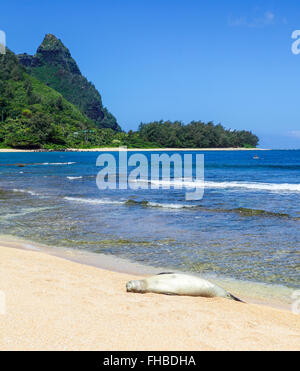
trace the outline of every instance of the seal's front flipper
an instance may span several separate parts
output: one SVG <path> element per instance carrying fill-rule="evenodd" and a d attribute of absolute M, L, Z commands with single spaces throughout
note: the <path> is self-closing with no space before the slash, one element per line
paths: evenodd
<path fill-rule="evenodd" d="M 238 302 L 245 303 L 245 302 L 240 299 L 229 293 L 229 298 L 233 300 Z"/>

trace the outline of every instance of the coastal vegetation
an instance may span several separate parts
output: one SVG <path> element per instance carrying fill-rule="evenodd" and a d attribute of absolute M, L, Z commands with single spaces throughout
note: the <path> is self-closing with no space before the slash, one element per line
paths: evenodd
<path fill-rule="evenodd" d="M 147 124 L 141 124 L 138 132 L 142 140 L 150 142 L 157 143 L 159 147 L 176 148 L 217 148 L 240 147 L 250 148 L 255 147 L 258 145 L 259 140 L 257 136 L 248 131 L 226 130 L 221 124 L 215 125 L 211 122 L 205 123 L 201 121 L 194 121 L 186 125 L 179 121 L 174 122 L 166 121 L 160 121 Z"/>
<path fill-rule="evenodd" d="M 147 123 L 141 123 L 137 131 L 126 132 L 122 131 L 115 118 L 102 104 L 101 96 L 94 86 L 83 77 L 75 61 L 66 47 L 54 35 L 47 35 L 34 57 L 24 54 L 17 56 L 7 48 L 6 54 L 0 55 L 0 148 L 49 149 L 62 150 L 68 148 L 116 147 L 123 146 L 130 148 L 216 148 L 241 147 L 248 148 L 257 147 L 259 140 L 257 136 L 248 131 L 227 130 L 220 124 L 215 125 L 211 122 L 194 121 L 186 125 L 179 121 L 158 121 Z"/>
<path fill-rule="evenodd" d="M 62 95 L 33 77 L 24 72 L 24 68 L 20 65 L 16 56 L 8 49 L 5 55 L 0 55 L 0 143 L 4 146 L 16 148 L 45 148 L 49 145 L 63 147 L 70 144 L 78 145 L 85 143 L 93 144 L 92 140 L 98 141 L 97 129 L 93 122 L 80 112 L 78 108 L 67 101 Z M 87 141 L 85 141 L 87 133 L 89 136 Z"/>
<path fill-rule="evenodd" d="M 72 57 L 70 52 L 60 40 L 51 34 L 47 34 L 42 43 L 38 48 L 36 54 L 32 56 L 25 53 L 18 55 L 19 61 L 25 68 L 27 73 L 31 75 L 50 87 L 61 93 L 63 97 L 71 103 L 78 107 L 80 111 L 96 124 L 97 128 L 109 128 L 118 131 L 122 131 L 116 119 L 103 105 L 101 95 L 92 83 L 87 80 L 82 74 L 76 62 Z"/>

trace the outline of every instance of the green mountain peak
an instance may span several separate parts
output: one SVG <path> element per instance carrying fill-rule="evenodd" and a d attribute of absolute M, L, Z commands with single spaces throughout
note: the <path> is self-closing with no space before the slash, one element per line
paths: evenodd
<path fill-rule="evenodd" d="M 0 146 L 8 146 L 22 148 L 42 148 L 48 145 L 60 146 L 64 147 L 68 146 L 87 145 L 99 142 L 100 130 L 96 128 L 95 124 L 89 119 L 74 105 L 63 98 L 61 94 L 43 83 L 34 77 L 27 74 L 14 53 L 6 48 L 6 55 L 0 55 Z"/>
<path fill-rule="evenodd" d="M 38 48 L 36 53 L 34 57 L 34 65 L 38 66 L 42 66 L 46 64 L 53 66 L 58 66 L 73 74 L 77 74 L 82 75 L 75 61 L 71 56 L 70 52 L 58 38 L 51 34 L 46 34 L 44 40 Z"/>
<path fill-rule="evenodd" d="M 114 116 L 103 106 L 101 96 L 96 87 L 82 75 L 76 62 L 72 57 L 70 52 L 66 46 L 54 34 L 46 34 L 43 41 L 37 50 L 36 54 L 33 56 L 26 54 L 22 54 L 18 56 L 20 63 L 25 67 L 27 72 L 55 90 L 62 94 L 64 98 L 79 108 L 81 112 L 89 118 L 100 128 L 110 128 L 116 131 L 121 130 Z"/>
<path fill-rule="evenodd" d="M 60 39 L 58 39 L 55 35 L 48 33 L 50 34 L 46 34 L 42 43 L 40 46 L 40 48 L 49 49 L 59 48 L 63 47 L 64 49 L 64 46 Z"/>

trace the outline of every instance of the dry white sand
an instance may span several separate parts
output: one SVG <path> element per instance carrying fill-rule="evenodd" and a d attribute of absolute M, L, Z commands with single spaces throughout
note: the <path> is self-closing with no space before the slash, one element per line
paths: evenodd
<path fill-rule="evenodd" d="M 39 252 L 27 251 L 6 247 L 0 247 L 0 288 L 6 295 L 6 315 L 0 315 L 0 350 L 7 350 L 300 350 L 300 317 L 289 312 L 251 304 L 243 304 L 220 298 L 212 299 L 185 297 L 178 297 L 150 294 L 143 295 L 125 293 L 125 283 L 134 277 L 130 275 L 108 271 L 76 263 Z"/>

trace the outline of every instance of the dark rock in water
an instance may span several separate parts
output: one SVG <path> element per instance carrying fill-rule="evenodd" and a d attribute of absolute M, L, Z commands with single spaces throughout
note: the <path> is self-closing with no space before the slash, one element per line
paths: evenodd
<path fill-rule="evenodd" d="M 129 206 L 134 206 L 138 205 L 142 206 L 146 206 L 150 203 L 147 201 L 136 201 L 132 199 L 128 199 L 130 200 L 127 200 L 125 204 Z"/>
<path fill-rule="evenodd" d="M 72 57 L 70 52 L 60 40 L 51 34 L 47 34 L 42 43 L 38 48 L 36 53 L 33 57 L 25 53 L 18 55 L 20 63 L 26 68 L 27 72 L 63 95 L 67 100 L 75 105 L 100 128 L 110 128 L 116 131 L 121 130 L 115 117 L 103 106 L 101 96 L 93 84 L 86 79 L 82 74 L 76 62 Z"/>
<path fill-rule="evenodd" d="M 266 216 L 283 217 L 289 217 L 289 214 L 277 213 L 267 211 L 263 210 L 256 209 L 242 208 L 239 208 L 231 210 L 240 213 L 241 215 L 248 216 Z"/>

